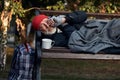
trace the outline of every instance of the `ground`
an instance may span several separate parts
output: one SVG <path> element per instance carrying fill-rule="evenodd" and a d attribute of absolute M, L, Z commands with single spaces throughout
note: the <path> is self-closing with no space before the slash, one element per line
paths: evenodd
<path fill-rule="evenodd" d="M 119 71 L 120 66 L 120 62 L 118 59 L 117 61 L 113 60 L 70 60 L 60 59 L 62 60 L 54 59 L 44 59 L 42 62 L 42 69 L 41 67 L 42 72 L 42 76 L 43 80 L 51 80 L 49 79 L 56 80 L 120 80 L 120 69 Z"/>

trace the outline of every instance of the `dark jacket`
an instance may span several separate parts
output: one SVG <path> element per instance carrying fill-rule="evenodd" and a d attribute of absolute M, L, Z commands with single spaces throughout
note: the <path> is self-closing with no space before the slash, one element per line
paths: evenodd
<path fill-rule="evenodd" d="M 87 15 L 86 12 L 82 11 L 75 11 L 71 13 L 65 15 L 66 17 L 66 22 L 69 24 L 78 24 L 82 23 L 87 19 Z"/>

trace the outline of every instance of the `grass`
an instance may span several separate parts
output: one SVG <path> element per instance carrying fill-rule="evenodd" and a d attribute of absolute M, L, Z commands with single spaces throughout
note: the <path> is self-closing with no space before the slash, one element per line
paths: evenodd
<path fill-rule="evenodd" d="M 120 61 L 106 60 L 70 60 L 60 59 L 62 60 L 54 59 L 44 59 L 42 62 L 41 68 L 42 74 L 42 80 L 120 80 L 120 73 L 119 75 L 120 71 L 119 69 L 120 67 Z"/>
<path fill-rule="evenodd" d="M 42 59 L 41 67 L 41 71 L 42 75 L 41 73 L 42 80 L 120 80 L 120 60 L 73 60 L 67 59 L 69 60 L 63 59 Z M 6 70 L 2 71 L 0 71 L 0 78 L 7 78 L 8 72 L 10 68 L 11 57 L 12 55 L 10 53 L 12 53 L 12 50 L 8 50 L 9 54 L 8 55 L 7 62 Z"/>

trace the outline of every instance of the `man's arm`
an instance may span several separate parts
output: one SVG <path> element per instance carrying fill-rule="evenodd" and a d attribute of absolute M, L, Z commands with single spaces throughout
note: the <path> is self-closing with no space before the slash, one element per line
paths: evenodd
<path fill-rule="evenodd" d="M 66 17 L 66 22 L 70 24 L 82 23 L 87 19 L 87 15 L 86 12 L 82 11 L 74 11 L 74 12 L 66 14 L 65 17 L 66 15 L 65 19 Z"/>
<path fill-rule="evenodd" d="M 54 21 L 55 22 L 55 26 L 58 26 L 64 23 L 73 24 L 83 23 L 87 18 L 87 14 L 83 11 L 75 11 L 70 13 L 69 13 L 65 15 L 60 15 L 56 17 L 56 16 L 51 17 Z"/>

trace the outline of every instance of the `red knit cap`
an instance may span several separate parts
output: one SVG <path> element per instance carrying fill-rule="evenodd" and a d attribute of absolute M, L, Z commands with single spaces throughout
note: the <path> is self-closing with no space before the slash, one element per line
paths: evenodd
<path fill-rule="evenodd" d="M 42 14 L 35 16 L 32 20 L 32 25 L 33 29 L 38 30 L 39 30 L 39 27 L 41 26 L 39 26 L 42 20 L 46 18 L 47 18 L 49 17 L 43 14 Z"/>

